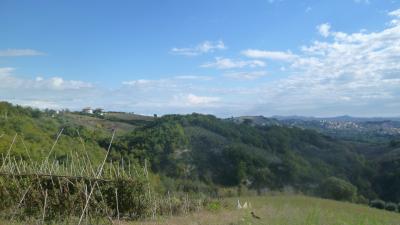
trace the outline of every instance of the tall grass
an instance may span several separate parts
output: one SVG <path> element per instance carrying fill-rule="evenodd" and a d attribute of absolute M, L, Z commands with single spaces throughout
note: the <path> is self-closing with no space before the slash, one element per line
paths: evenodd
<path fill-rule="evenodd" d="M 238 197 L 224 199 L 223 203 L 225 207 L 218 211 L 212 210 L 202 210 L 201 212 L 182 216 L 167 218 L 157 221 L 150 221 L 144 222 L 140 221 L 128 222 L 123 223 L 123 225 L 160 225 L 164 224 L 173 225 L 186 225 L 190 224 L 203 225 L 398 225 L 400 220 L 400 214 L 383 210 L 378 210 L 367 206 L 330 200 L 281 193 L 273 196 L 265 196 L 239 197 L 240 202 L 246 202 L 251 203 L 251 207 L 246 209 L 236 209 Z M 260 218 L 253 217 L 251 212 L 252 212 Z"/>

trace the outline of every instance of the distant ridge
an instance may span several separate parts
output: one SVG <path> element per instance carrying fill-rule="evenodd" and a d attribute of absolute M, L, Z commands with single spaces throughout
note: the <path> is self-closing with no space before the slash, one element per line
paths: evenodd
<path fill-rule="evenodd" d="M 238 123 L 248 123 L 252 125 L 263 126 L 281 126 L 298 127 L 304 129 L 311 129 L 319 132 L 323 134 L 338 138 L 342 138 L 349 140 L 368 142 L 373 141 L 389 141 L 393 138 L 400 138 L 400 117 L 354 117 L 347 115 L 332 117 L 310 117 L 293 115 L 295 116 L 275 116 L 271 117 L 257 116 L 243 116 L 230 118 L 231 121 Z"/>
<path fill-rule="evenodd" d="M 307 121 L 318 120 L 337 121 L 400 121 L 400 117 L 355 117 L 347 115 L 338 116 L 334 117 L 323 117 L 303 116 L 299 116 L 295 115 L 291 116 L 283 116 L 275 115 L 271 117 L 269 117 L 279 120 L 302 120 Z"/>

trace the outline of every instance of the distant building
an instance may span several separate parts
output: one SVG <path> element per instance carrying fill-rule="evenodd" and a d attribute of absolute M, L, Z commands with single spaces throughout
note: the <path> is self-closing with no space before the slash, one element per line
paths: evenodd
<path fill-rule="evenodd" d="M 89 114 L 93 114 L 93 109 L 92 111 L 91 107 L 87 107 L 81 110 L 83 111 L 81 112 Z"/>
<path fill-rule="evenodd" d="M 104 109 L 100 108 L 95 108 L 97 109 L 93 110 L 93 113 L 99 115 L 104 115 Z"/>
<path fill-rule="evenodd" d="M 60 114 L 60 111 L 58 110 L 54 110 L 56 111 L 51 111 L 51 116 L 54 117 L 52 118 L 57 117 L 55 116 Z"/>

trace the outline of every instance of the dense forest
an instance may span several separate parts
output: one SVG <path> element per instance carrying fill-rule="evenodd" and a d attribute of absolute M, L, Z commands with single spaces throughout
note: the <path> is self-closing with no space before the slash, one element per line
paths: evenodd
<path fill-rule="evenodd" d="M 149 163 L 156 182 L 159 186 L 160 191 L 170 191 L 201 192 L 216 196 L 220 188 L 234 188 L 238 190 L 250 189 L 260 193 L 272 190 L 285 190 L 289 189 L 312 195 L 362 202 L 378 198 L 387 201 L 400 202 L 400 141 L 395 139 L 387 143 L 362 143 L 348 139 L 344 140 L 322 134 L 315 131 L 279 125 L 259 125 L 246 121 L 239 123 L 209 115 L 193 114 L 189 115 L 168 115 L 157 118 L 142 120 L 119 119 L 98 116 L 98 120 L 115 123 L 114 129 L 123 123 L 127 124 L 123 132 L 119 132 L 112 146 L 111 156 L 107 160 L 142 164 Z M 113 126 L 92 126 L 76 119 L 71 112 L 58 113 L 51 110 L 42 111 L 35 109 L 17 106 L 2 102 L 0 106 L 0 153 L 4 156 L 8 151 L 14 156 L 27 160 L 37 160 L 45 156 L 60 133 L 59 141 L 54 150 L 54 158 L 62 163 L 70 153 L 82 151 L 82 139 L 92 161 L 100 161 L 105 154 L 106 146 L 110 137 Z M 329 190 L 337 185 L 340 192 Z"/>

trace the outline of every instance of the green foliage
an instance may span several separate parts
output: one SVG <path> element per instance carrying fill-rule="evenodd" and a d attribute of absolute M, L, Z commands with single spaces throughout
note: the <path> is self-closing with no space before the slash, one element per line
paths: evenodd
<path fill-rule="evenodd" d="M 398 209 L 397 204 L 391 202 L 387 202 L 385 206 L 385 209 L 389 211 L 392 211 L 397 212 Z"/>
<path fill-rule="evenodd" d="M 369 204 L 369 200 L 362 195 L 358 195 L 355 201 L 355 203 L 360 204 L 367 205 Z"/>
<path fill-rule="evenodd" d="M 399 154 L 400 154 L 398 149 L 395 149 L 387 154 L 380 157 L 377 161 L 377 166 L 376 170 L 377 175 L 374 178 L 374 188 L 379 196 L 386 201 L 400 202 L 400 193 L 399 189 L 400 185 L 400 161 Z"/>
<path fill-rule="evenodd" d="M 400 147 L 400 140 L 391 140 L 389 144 L 390 147 L 394 147 L 397 148 L 395 147 Z"/>
<path fill-rule="evenodd" d="M 84 150 L 80 136 L 84 142 L 85 149 L 90 149 L 87 153 L 94 162 L 100 161 L 105 151 L 98 144 L 99 140 L 105 136 L 99 136 L 100 131 L 89 130 L 82 126 L 73 125 L 67 121 L 60 115 L 56 116 L 48 110 L 42 112 L 36 109 L 26 108 L 18 106 L 12 106 L 10 103 L 0 102 L 0 154 L 6 155 L 9 149 L 11 156 L 21 157 L 25 159 L 30 159 L 37 161 L 47 156 L 59 132 L 63 129 L 62 135 L 54 150 L 52 157 L 57 158 L 64 158 L 73 151 L 82 153 Z M 14 144 L 12 145 L 14 137 L 16 138 Z"/>
<path fill-rule="evenodd" d="M 2 166 L 0 181 L 0 200 L 2 203 L 0 207 L 0 216 L 7 218 L 19 218 L 23 219 L 32 218 L 42 218 L 44 208 L 46 209 L 45 220 L 62 220 L 80 216 L 90 194 L 88 213 L 92 217 L 101 217 L 116 216 L 118 212 L 121 215 L 132 218 L 146 217 L 151 206 L 148 194 L 148 183 L 143 174 L 136 173 L 134 179 L 131 175 L 129 178 L 125 172 L 117 172 L 116 167 L 109 165 L 106 167 L 115 169 L 113 178 L 108 178 L 109 174 L 105 174 L 98 178 L 76 174 L 68 176 L 56 173 L 63 171 L 62 169 L 55 170 L 52 175 L 39 170 L 28 173 L 27 171 L 15 172 L 11 171 L 8 166 Z M 8 163 L 16 167 L 20 166 L 14 163 Z M 50 165 L 42 164 L 47 167 Z M 24 165 L 28 167 L 31 165 Z"/>
<path fill-rule="evenodd" d="M 385 209 L 385 205 L 386 205 L 384 201 L 378 199 L 374 199 L 376 200 L 372 200 L 370 203 L 370 206 L 374 208 L 381 209 Z"/>
<path fill-rule="evenodd" d="M 337 187 L 351 192 L 352 188 L 349 183 L 357 187 L 359 193 L 357 197 L 352 195 L 353 201 L 365 202 L 364 196 L 369 199 L 378 198 L 396 202 L 400 202 L 400 169 L 399 152 L 396 141 L 386 145 L 388 154 L 384 157 L 372 156 L 366 153 L 381 150 L 379 146 L 344 141 L 325 136 L 314 131 L 275 125 L 267 126 L 260 126 L 247 120 L 243 123 L 237 123 L 210 115 L 193 114 L 189 115 L 169 115 L 156 118 L 141 117 L 133 114 L 113 113 L 101 118 L 96 118 L 90 123 L 79 122 L 83 117 L 73 113 L 57 114 L 51 110 L 40 111 L 35 109 L 13 106 L 8 103 L 0 103 L 0 153 L 4 157 L 10 148 L 10 156 L 27 161 L 40 161 L 48 155 L 59 131 L 63 128 L 63 132 L 51 155 L 51 160 L 56 160 L 59 164 L 68 165 L 72 161 L 68 159 L 71 154 L 83 156 L 87 155 L 94 164 L 102 161 L 105 151 L 109 144 L 109 131 L 104 131 L 103 125 L 96 123 L 116 123 L 120 126 L 128 125 L 130 132 L 120 133 L 114 141 L 108 161 L 136 163 L 142 166 L 146 165 L 159 177 L 149 177 L 158 192 L 164 194 L 170 191 L 181 191 L 191 193 L 201 192 L 216 196 L 218 187 L 235 188 L 239 186 L 241 190 L 251 189 L 260 193 L 264 190 L 283 190 L 286 185 L 307 194 L 318 193 L 317 186 L 327 177 L 341 177 L 347 184 Z M 346 201 L 351 197 L 345 196 Z M 15 136 L 15 143 L 11 144 Z"/>
<path fill-rule="evenodd" d="M 217 201 L 212 201 L 208 203 L 206 207 L 206 208 L 208 211 L 217 212 L 221 210 L 222 209 L 222 205 L 221 202 Z"/>
<path fill-rule="evenodd" d="M 135 158 L 144 163 L 146 159 L 150 161 L 152 170 L 156 172 L 163 171 L 167 171 L 167 174 L 174 177 L 185 176 L 185 166 L 179 163 L 182 155 L 185 154 L 185 149 L 187 142 L 182 126 L 180 124 L 172 122 L 168 123 L 161 123 L 157 121 L 150 125 L 134 131 L 123 137 L 121 141 L 117 143 L 113 149 L 116 151 L 120 151 L 129 157 Z"/>
<path fill-rule="evenodd" d="M 320 184 L 319 191 L 321 195 L 321 196 L 326 198 L 343 201 L 347 201 L 352 202 L 356 200 L 357 193 L 357 189 L 355 186 L 348 182 L 339 178 L 333 177 L 329 177 Z"/>

